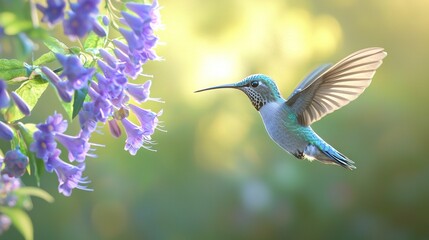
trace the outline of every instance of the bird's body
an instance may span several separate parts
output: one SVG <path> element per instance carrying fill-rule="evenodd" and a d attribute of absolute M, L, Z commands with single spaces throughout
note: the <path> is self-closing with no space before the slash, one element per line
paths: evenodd
<path fill-rule="evenodd" d="M 355 52 L 334 65 L 325 64 L 316 69 L 303 80 L 288 99 L 284 99 L 280 94 L 274 81 L 268 76 L 261 74 L 257 74 L 249 76 L 237 83 L 218 86 L 197 91 L 202 91 L 221 88 L 235 88 L 244 92 L 261 115 L 266 129 L 269 135 L 279 146 L 299 159 L 318 160 L 324 163 L 339 165 L 349 169 L 354 169 L 353 162 L 328 144 L 313 131 L 310 125 L 324 116 L 342 107 L 359 96 L 370 83 L 376 70 L 381 64 L 386 54 L 382 48 L 369 48 Z"/>
<path fill-rule="evenodd" d="M 271 139 L 275 142 L 282 148 L 299 159 L 306 159 L 311 161 L 316 159 L 325 163 L 338 164 L 348 168 L 353 168 L 353 162 L 344 156 L 328 144 L 314 132 L 310 126 L 303 126 L 298 123 L 297 116 L 290 107 L 287 106 L 285 99 L 281 98 L 276 101 L 265 104 L 259 111 L 266 129 Z M 332 156 L 330 158 L 327 154 L 334 155 L 339 155 L 334 160 Z"/>

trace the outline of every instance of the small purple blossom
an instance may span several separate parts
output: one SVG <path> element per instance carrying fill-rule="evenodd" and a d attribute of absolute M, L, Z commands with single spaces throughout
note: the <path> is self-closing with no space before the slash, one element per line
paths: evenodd
<path fill-rule="evenodd" d="M 14 136 L 14 132 L 7 124 L 2 121 L 0 121 L 0 138 L 4 139 L 5 140 L 10 141 L 12 140 Z"/>
<path fill-rule="evenodd" d="M 136 84 L 128 83 L 126 89 L 129 94 L 137 101 L 140 102 L 138 103 L 144 102 L 149 99 L 150 89 L 151 83 L 150 79 L 143 84 Z"/>
<path fill-rule="evenodd" d="M 74 55 L 66 56 L 60 54 L 56 54 L 57 59 L 61 63 L 63 67 L 63 71 L 60 77 L 67 79 L 66 84 L 68 89 L 73 90 L 79 90 L 88 85 L 88 81 L 92 76 L 96 70 L 93 68 L 85 68 L 81 63 L 78 57 Z"/>
<path fill-rule="evenodd" d="M 108 121 L 109 129 L 112 135 L 117 138 L 121 136 L 121 130 L 116 120 L 114 119 Z"/>
<path fill-rule="evenodd" d="M 98 0 L 80 0 L 76 3 L 73 3 L 70 5 L 71 11 L 68 12 L 69 18 L 63 21 L 63 25 L 64 29 L 64 33 L 73 39 L 74 38 L 79 38 L 83 37 L 90 31 L 94 29 L 96 22 L 95 16 L 98 12 L 98 4 L 101 2 Z M 101 29 L 95 29 L 95 31 L 99 31 Z M 98 28 L 98 26 L 95 27 Z"/>
<path fill-rule="evenodd" d="M 115 47 L 114 52 L 116 57 L 120 60 L 121 60 L 124 66 L 123 72 L 127 75 L 134 79 L 142 72 L 142 69 L 141 64 L 134 64 L 128 56 L 119 49 Z"/>
<path fill-rule="evenodd" d="M 52 71 L 52 70 L 47 67 L 44 66 L 40 69 L 55 87 L 57 91 L 58 94 L 63 101 L 67 102 L 71 102 L 73 95 L 73 90 L 67 88 L 67 84 L 61 80 L 59 76 Z"/>
<path fill-rule="evenodd" d="M 100 0 L 78 0 L 78 2 L 76 3 L 72 3 L 71 5 L 71 9 L 75 12 L 79 12 L 79 13 L 87 15 L 96 14 L 98 13 L 98 5 L 100 2 Z"/>
<path fill-rule="evenodd" d="M 9 107 L 10 103 L 10 99 L 9 95 L 7 91 L 7 85 L 5 81 L 1 79 L 0 80 L 0 109 L 4 108 Z"/>
<path fill-rule="evenodd" d="M 63 133 L 67 129 L 68 125 L 67 121 L 63 119 L 63 117 L 61 114 L 55 113 L 51 116 L 48 116 L 47 120 L 43 123 L 38 124 L 37 126 L 41 131 L 53 133 Z"/>
<path fill-rule="evenodd" d="M 101 25 L 98 21 L 94 21 L 93 25 L 93 29 L 92 29 L 97 35 L 101 37 L 105 37 L 107 36 L 107 32 L 106 31 Z"/>
<path fill-rule="evenodd" d="M 152 135 L 154 132 L 157 126 L 159 121 L 158 118 L 162 113 L 162 111 L 161 110 L 158 114 L 151 111 L 140 108 L 134 105 L 130 104 L 129 106 L 132 111 L 134 112 L 142 126 L 141 127 L 144 132 L 145 135 Z"/>
<path fill-rule="evenodd" d="M 69 18 L 65 20 L 64 21 L 63 23 L 64 33 L 72 38 L 81 38 L 85 36 L 88 32 L 92 30 L 95 19 L 94 18 L 87 15 L 81 14 L 71 11 L 69 11 Z"/>
<path fill-rule="evenodd" d="M 102 19 L 102 21 L 103 25 L 108 26 L 110 22 L 109 18 L 107 16 L 103 16 Z"/>
<path fill-rule="evenodd" d="M 11 177 L 10 177 L 6 174 L 2 174 L 4 175 L 0 175 L 0 205 L 5 205 L 11 207 L 15 206 L 18 198 L 17 197 L 13 191 L 20 187 L 21 186 L 21 182 L 19 178 Z"/>
<path fill-rule="evenodd" d="M 124 149 L 130 153 L 132 155 L 136 155 L 137 151 L 143 146 L 145 138 L 144 131 L 138 126 L 129 121 L 127 118 L 124 118 L 121 120 L 127 135 L 126 143 Z"/>
<path fill-rule="evenodd" d="M 4 169 L 0 172 L 3 174 L 7 174 L 10 177 L 20 177 L 25 173 L 29 160 L 29 158 L 25 155 L 18 149 L 14 149 L 16 150 L 9 150 L 6 154 L 4 160 L 3 158 L 3 162 L 5 165 Z"/>
<path fill-rule="evenodd" d="M 66 5 L 64 0 L 47 0 L 47 7 L 42 6 L 42 5 L 37 3 L 36 6 L 44 15 L 42 19 L 43 22 L 47 22 L 51 25 L 53 25 L 60 21 L 64 18 L 64 11 L 65 5 Z"/>
<path fill-rule="evenodd" d="M 52 133 L 49 132 L 37 131 L 33 134 L 34 140 L 34 141 L 30 146 L 30 150 L 35 153 L 37 157 L 44 160 L 48 159 L 50 155 L 54 152 L 57 146 L 57 144 Z"/>
<path fill-rule="evenodd" d="M 156 27 L 160 25 L 159 5 L 157 0 L 153 0 L 152 5 L 143 4 L 134 2 L 130 2 L 126 4 L 126 7 L 137 14 L 140 18 L 144 19 L 145 22 L 149 22 L 154 27 Z"/>
<path fill-rule="evenodd" d="M 122 69 L 122 64 L 113 56 L 107 51 L 101 48 L 99 51 L 100 55 L 103 59 L 110 67 L 115 69 L 118 68 L 119 70 Z"/>
<path fill-rule="evenodd" d="M 17 107 L 25 116 L 29 116 L 31 113 L 31 112 L 28 105 L 27 104 L 16 92 L 12 91 L 11 94 L 13 100 Z"/>
<path fill-rule="evenodd" d="M 59 133 L 55 135 L 56 140 L 66 147 L 69 153 L 69 158 L 70 162 L 75 160 L 79 162 L 83 162 L 88 154 L 89 148 L 90 150 L 90 145 L 87 140 L 87 139 L 82 138 L 79 134 L 79 136 L 71 136 Z"/>
<path fill-rule="evenodd" d="M 89 137 L 91 133 L 95 131 L 97 126 L 98 119 L 96 115 L 100 113 L 100 111 L 95 112 L 95 106 L 94 102 L 87 102 L 85 103 L 84 103 L 80 112 L 79 113 L 79 121 L 82 131 L 83 134 L 87 137 Z"/>
<path fill-rule="evenodd" d="M 60 193 L 66 196 L 70 196 L 73 189 L 76 188 L 83 190 L 92 191 L 85 186 L 81 185 L 89 182 L 81 176 L 85 168 L 85 164 L 80 164 L 79 166 L 75 166 L 67 163 L 63 161 L 59 158 L 60 151 L 58 149 L 50 159 L 49 164 L 49 168 L 57 173 L 59 184 L 58 189 Z"/>
<path fill-rule="evenodd" d="M 89 89 L 88 90 L 88 95 L 91 97 L 92 101 L 85 104 L 89 105 L 91 105 L 86 107 L 91 110 L 96 120 L 101 122 L 105 122 L 109 116 L 113 113 L 113 106 L 111 102 L 108 98 L 107 93 L 102 92 L 102 94 L 98 93 L 94 88 L 97 88 L 99 92 L 100 91 L 98 85 L 94 83 L 93 83 Z M 102 76 L 97 74 L 97 77 Z"/>
<path fill-rule="evenodd" d="M 102 61 L 98 61 L 98 63 L 103 72 L 105 73 L 106 77 L 98 73 L 96 76 L 98 80 L 98 88 L 100 95 L 104 96 L 115 106 L 119 108 L 128 101 L 128 99 L 125 93 L 125 86 L 127 82 L 127 78 L 114 69 L 110 67 Z"/>
<path fill-rule="evenodd" d="M 12 223 L 10 218 L 4 214 L 0 214 L 0 235 L 2 234 L 10 228 L 10 226 Z"/>

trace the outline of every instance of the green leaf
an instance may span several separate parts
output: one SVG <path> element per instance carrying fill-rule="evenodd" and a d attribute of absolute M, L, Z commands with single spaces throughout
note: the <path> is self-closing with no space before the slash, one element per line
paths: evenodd
<path fill-rule="evenodd" d="M 80 53 L 81 52 L 81 48 L 80 47 L 72 46 L 74 47 L 70 47 L 70 52 L 76 55 Z"/>
<path fill-rule="evenodd" d="M 33 187 L 23 187 L 16 189 L 14 192 L 19 195 L 25 195 L 38 197 L 50 203 L 54 202 L 54 198 L 47 192 L 39 188 Z"/>
<path fill-rule="evenodd" d="M 70 52 L 68 47 L 64 43 L 53 37 L 46 37 L 46 38 L 43 42 L 47 48 L 48 47 L 53 53 L 67 54 Z"/>
<path fill-rule="evenodd" d="M 31 79 L 25 82 L 15 91 L 28 105 L 30 110 L 34 108 L 37 102 L 46 89 L 49 83 L 41 78 L 37 78 Z M 25 115 L 21 113 L 17 107 L 13 105 L 6 111 L 5 117 L 7 121 L 12 122 L 20 119 L 24 117 Z"/>
<path fill-rule="evenodd" d="M 72 119 L 73 119 L 77 116 L 83 105 L 83 104 L 88 92 L 88 89 L 86 88 L 82 88 L 82 89 L 75 91 L 74 98 L 73 106 Z"/>
<path fill-rule="evenodd" d="M 4 79 L 5 80 L 9 80 L 18 77 L 27 76 L 27 70 L 24 65 L 24 62 L 16 59 L 0 59 L 0 78 Z"/>
<path fill-rule="evenodd" d="M 16 228 L 24 237 L 24 239 L 29 240 L 33 240 L 33 226 L 31 220 L 26 212 L 18 208 L 14 208 L 4 207 L 0 206 L 0 212 L 1 212 L 7 215 L 11 220 L 13 224 Z"/>
<path fill-rule="evenodd" d="M 32 63 L 37 66 L 48 63 L 52 62 L 56 60 L 56 57 L 54 53 L 53 52 L 50 52 L 46 53 L 41 56 Z"/>
<path fill-rule="evenodd" d="M 30 163 L 29 165 L 31 170 L 30 173 L 34 175 L 36 179 L 37 185 L 40 186 L 40 177 L 43 173 L 45 168 L 44 163 L 45 162 L 41 159 L 37 158 L 33 152 L 29 151 L 29 147 L 34 140 L 33 137 L 34 132 L 37 131 L 36 125 L 31 123 L 27 124 L 24 124 L 20 122 L 18 122 L 19 131 L 25 144 L 27 148 L 27 150 L 26 154 L 29 158 Z"/>
<path fill-rule="evenodd" d="M 72 120 L 73 118 L 73 110 L 74 96 L 72 100 L 73 101 L 67 102 L 61 101 L 63 107 L 67 115 L 69 120 Z"/>

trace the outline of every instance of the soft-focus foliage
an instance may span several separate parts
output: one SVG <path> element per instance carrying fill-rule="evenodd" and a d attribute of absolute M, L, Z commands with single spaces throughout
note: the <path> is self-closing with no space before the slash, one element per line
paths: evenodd
<path fill-rule="evenodd" d="M 35 239 L 425 239 L 429 237 L 429 191 L 427 185 L 429 177 L 429 161 L 426 156 L 428 127 L 427 60 L 429 55 L 428 2 L 420 0 L 404 1 L 311 0 L 301 1 L 224 0 L 212 1 L 190 0 L 160 0 L 165 30 L 159 36 L 166 45 L 157 47 L 157 53 L 167 60 L 161 64 L 146 64 L 144 73 L 156 75 L 158 87 L 151 89 L 153 96 L 163 96 L 165 113 L 162 118 L 169 134 L 155 133 L 158 142 L 157 153 L 142 151 L 132 158 L 115 139 L 110 139 L 107 126 L 103 129 L 106 135 L 96 135 L 92 141 L 109 146 L 107 151 L 100 151 L 98 158 L 87 161 L 85 173 L 95 180 L 91 185 L 95 192 L 75 191 L 72 198 L 63 198 L 55 194 L 56 204 L 48 204 L 35 200 L 38 207 L 29 212 L 35 226 Z M 350 172 L 338 167 L 300 161 L 285 153 L 270 140 L 257 113 L 242 93 L 227 90 L 198 95 L 191 92 L 202 87 L 237 81 L 249 74 L 259 72 L 272 76 L 285 98 L 303 77 L 321 63 L 335 61 L 358 49 L 372 46 L 384 47 L 389 54 L 375 76 L 373 83 L 355 102 L 315 123 L 313 127 L 324 139 L 356 162 L 357 169 Z M 50 91 L 51 95 L 44 97 L 30 117 L 41 123 L 51 113 L 44 106 L 55 104 L 56 92 Z M 45 174 L 40 181 L 48 192 L 55 193 L 57 189 L 56 176 Z M 16 239 L 12 228 L 4 239 Z M 126 135 L 122 133 L 121 140 L 125 141 Z"/>

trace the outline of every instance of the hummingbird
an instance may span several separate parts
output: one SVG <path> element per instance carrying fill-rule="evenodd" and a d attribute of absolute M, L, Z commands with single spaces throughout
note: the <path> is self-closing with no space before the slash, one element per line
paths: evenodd
<path fill-rule="evenodd" d="M 257 74 L 251 75 L 236 83 L 221 85 L 198 90 L 194 92 L 225 88 L 231 88 L 240 90 L 245 93 L 261 116 L 267 132 L 272 140 L 287 152 L 299 159 L 317 160 L 323 163 L 338 165 L 351 170 L 356 168 L 353 161 L 331 146 L 314 132 L 310 125 L 323 117 L 347 104 L 358 97 L 370 84 L 377 69 L 382 63 L 383 58 L 387 55 L 383 48 L 374 47 L 356 51 L 335 64 L 324 64 L 318 67 L 303 79 L 287 99 L 282 97 L 273 79 L 263 74 Z"/>

